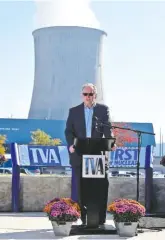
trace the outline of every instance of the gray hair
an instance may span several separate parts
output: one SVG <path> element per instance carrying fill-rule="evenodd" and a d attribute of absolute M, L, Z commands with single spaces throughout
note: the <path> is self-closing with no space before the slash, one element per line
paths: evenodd
<path fill-rule="evenodd" d="M 82 86 L 82 90 L 83 92 L 84 88 L 89 87 L 93 90 L 94 94 L 97 94 L 97 89 L 95 85 L 91 83 L 87 83 Z"/>

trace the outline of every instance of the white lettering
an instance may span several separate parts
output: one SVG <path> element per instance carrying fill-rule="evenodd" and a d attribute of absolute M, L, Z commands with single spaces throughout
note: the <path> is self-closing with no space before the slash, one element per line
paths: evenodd
<path fill-rule="evenodd" d="M 45 154 L 42 148 L 30 148 L 31 152 L 32 150 L 32 155 L 34 163 L 38 163 L 38 157 L 40 157 L 43 163 L 46 164 L 46 163 L 48 164 L 52 163 L 53 160 L 55 164 L 56 163 L 59 163 L 59 161 L 56 154 L 54 149 L 46 149 L 46 150 Z"/>
<path fill-rule="evenodd" d="M 40 155 L 43 162 L 43 163 L 47 163 L 48 161 L 49 151 L 50 150 L 46 149 L 46 155 L 42 149 L 38 149 Z"/>
<path fill-rule="evenodd" d="M 50 149 L 49 154 L 49 163 L 50 163 L 54 161 L 54 163 L 59 163 L 59 161 L 56 154 L 54 149 Z"/>
<path fill-rule="evenodd" d="M 43 150 L 40 148 L 31 148 L 30 151 L 31 149 L 34 163 L 38 163 L 38 157 L 37 152 L 38 152 L 43 162 L 43 163 L 47 163 L 48 161 L 48 148 L 46 151 L 46 155 L 45 155 Z"/>
<path fill-rule="evenodd" d="M 28 150 L 32 151 L 32 155 L 34 163 L 38 163 L 37 150 L 40 148 L 31 148 Z"/>

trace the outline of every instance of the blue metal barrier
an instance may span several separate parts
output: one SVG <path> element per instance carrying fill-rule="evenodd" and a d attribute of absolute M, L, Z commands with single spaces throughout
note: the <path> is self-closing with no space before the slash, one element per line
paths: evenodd
<path fill-rule="evenodd" d="M 70 167 L 68 151 L 66 146 L 47 146 L 17 145 L 16 143 L 12 143 L 11 146 L 12 171 L 12 212 L 19 212 L 21 211 L 20 200 L 20 167 L 38 166 L 39 167 Z"/>
<path fill-rule="evenodd" d="M 152 146 L 148 146 L 146 147 L 145 170 L 145 203 L 146 213 L 151 213 L 152 209 L 152 204 L 153 188 L 153 169 L 152 152 Z"/>

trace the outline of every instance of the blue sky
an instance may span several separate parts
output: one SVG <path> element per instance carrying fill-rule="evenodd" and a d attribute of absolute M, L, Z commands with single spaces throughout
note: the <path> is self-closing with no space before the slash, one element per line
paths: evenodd
<path fill-rule="evenodd" d="M 106 86 L 105 93 L 105 101 L 110 106 L 112 119 L 116 121 L 141 122 L 152 122 L 157 135 L 156 139 L 159 140 L 159 132 L 160 126 L 165 136 L 165 106 L 164 102 L 165 80 L 165 2 L 145 2 L 141 1 L 137 2 L 99 1 L 94 1 L 91 6 L 97 18 L 100 22 L 101 28 L 107 32 L 108 36 L 104 41 L 104 70 L 103 74 L 104 84 Z M 34 54 L 32 33 L 34 26 L 34 22 L 35 6 L 33 1 L 18 1 L 16 2 L 0 1 L 0 67 L 1 100 L 0 117 L 8 117 L 12 114 L 14 118 L 27 118 L 32 92 L 34 76 Z"/>

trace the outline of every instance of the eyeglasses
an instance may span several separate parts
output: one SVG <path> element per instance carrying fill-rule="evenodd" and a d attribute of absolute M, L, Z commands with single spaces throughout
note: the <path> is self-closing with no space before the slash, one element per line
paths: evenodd
<path fill-rule="evenodd" d="M 84 96 L 93 96 L 95 94 L 93 93 L 83 93 Z"/>

